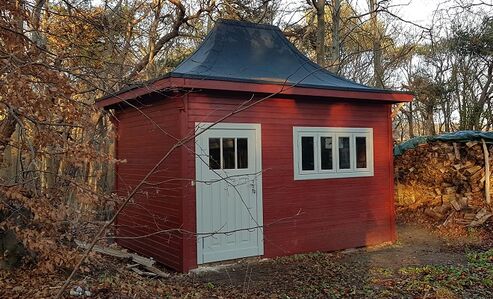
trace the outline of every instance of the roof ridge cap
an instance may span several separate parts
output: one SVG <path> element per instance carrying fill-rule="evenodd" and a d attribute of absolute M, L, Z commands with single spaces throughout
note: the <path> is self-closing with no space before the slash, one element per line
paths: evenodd
<path fill-rule="evenodd" d="M 257 23 L 246 21 L 230 19 L 227 19 L 221 18 L 216 21 L 216 23 L 221 23 L 230 25 L 234 25 L 238 26 L 255 28 L 262 29 L 268 29 L 272 30 L 281 31 L 279 27 L 271 24 Z"/>

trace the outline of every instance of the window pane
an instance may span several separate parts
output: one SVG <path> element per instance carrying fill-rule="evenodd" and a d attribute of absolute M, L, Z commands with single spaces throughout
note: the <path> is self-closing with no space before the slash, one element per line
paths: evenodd
<path fill-rule="evenodd" d="M 314 164 L 314 138 L 312 137 L 303 137 L 301 138 L 302 163 L 302 170 L 313 170 L 315 169 Z"/>
<path fill-rule="evenodd" d="M 209 138 L 209 168 L 212 169 L 220 169 L 220 138 Z"/>
<path fill-rule="evenodd" d="M 248 145 L 247 138 L 238 138 L 237 141 L 237 168 L 239 169 L 243 169 L 248 168 Z"/>
<path fill-rule="evenodd" d="M 356 167 L 359 168 L 366 168 L 367 166 L 367 162 L 366 143 L 366 137 L 356 137 Z"/>
<path fill-rule="evenodd" d="M 234 138 L 223 138 L 223 169 L 234 169 L 235 167 L 235 142 Z"/>
<path fill-rule="evenodd" d="M 333 142 L 332 137 L 321 137 L 320 139 L 321 151 L 321 169 L 325 170 L 329 170 L 333 169 Z"/>
<path fill-rule="evenodd" d="M 339 168 L 342 169 L 350 169 L 350 138 L 348 137 L 339 137 Z"/>

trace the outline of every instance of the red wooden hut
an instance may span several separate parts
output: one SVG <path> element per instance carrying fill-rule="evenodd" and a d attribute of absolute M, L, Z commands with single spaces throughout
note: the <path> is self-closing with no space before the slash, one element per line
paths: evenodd
<path fill-rule="evenodd" d="M 170 153 L 164 162 L 150 177 L 117 219 L 117 243 L 136 252 L 148 256 L 177 271 L 187 271 L 206 263 L 253 256 L 272 257 L 317 251 L 330 251 L 369 245 L 396 240 L 393 198 L 393 170 L 391 108 L 392 103 L 412 101 L 412 94 L 373 88 L 338 77 L 310 61 L 291 44 L 277 27 L 226 20 L 217 23 L 196 51 L 173 71 L 161 77 L 108 96 L 97 102 L 97 106 L 114 110 L 117 131 L 116 157 L 127 161 L 116 167 L 116 192 L 125 196 L 166 153 Z"/>

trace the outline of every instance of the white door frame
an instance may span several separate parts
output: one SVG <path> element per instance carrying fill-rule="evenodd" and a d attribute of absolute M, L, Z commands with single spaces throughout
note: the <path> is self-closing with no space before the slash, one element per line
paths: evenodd
<path fill-rule="evenodd" d="M 198 141 L 201 137 L 201 133 L 206 130 L 222 129 L 231 130 L 255 130 L 255 169 L 259 174 L 256 179 L 257 181 L 257 216 L 257 222 L 259 227 L 258 240 L 258 256 L 262 256 L 264 254 L 263 221 L 262 170 L 262 158 L 261 153 L 262 149 L 261 140 L 261 124 L 251 123 L 217 123 L 213 125 L 213 123 L 205 123 L 195 122 L 195 131 L 196 135 L 195 140 L 195 156 L 194 154 L 196 174 L 195 175 L 196 180 L 203 177 L 202 173 L 203 161 L 196 156 L 203 151 L 202 150 Z M 199 184 L 195 181 L 196 193 L 196 226 L 195 231 L 197 232 L 198 227 L 201 220 L 201 214 L 199 210 L 200 204 L 202 199 L 200 195 L 203 184 Z M 199 235 L 197 235 L 197 264 L 203 264 L 202 241 Z M 208 157 L 203 156 L 202 159 L 208 162 Z"/>

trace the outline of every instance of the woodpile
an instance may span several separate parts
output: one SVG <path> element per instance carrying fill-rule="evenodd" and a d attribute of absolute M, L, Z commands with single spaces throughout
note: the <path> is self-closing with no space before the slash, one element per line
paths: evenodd
<path fill-rule="evenodd" d="M 487 222 L 493 221 L 492 212 L 489 196 L 489 172 L 489 165 L 493 162 L 490 158 L 493 154 L 493 146 L 480 141 L 471 141 L 463 143 L 435 141 L 420 145 L 415 148 L 405 151 L 402 155 L 395 157 L 395 166 L 396 200 L 399 207 L 416 211 L 420 211 L 445 225 L 452 223 L 471 227 L 483 225 Z"/>

